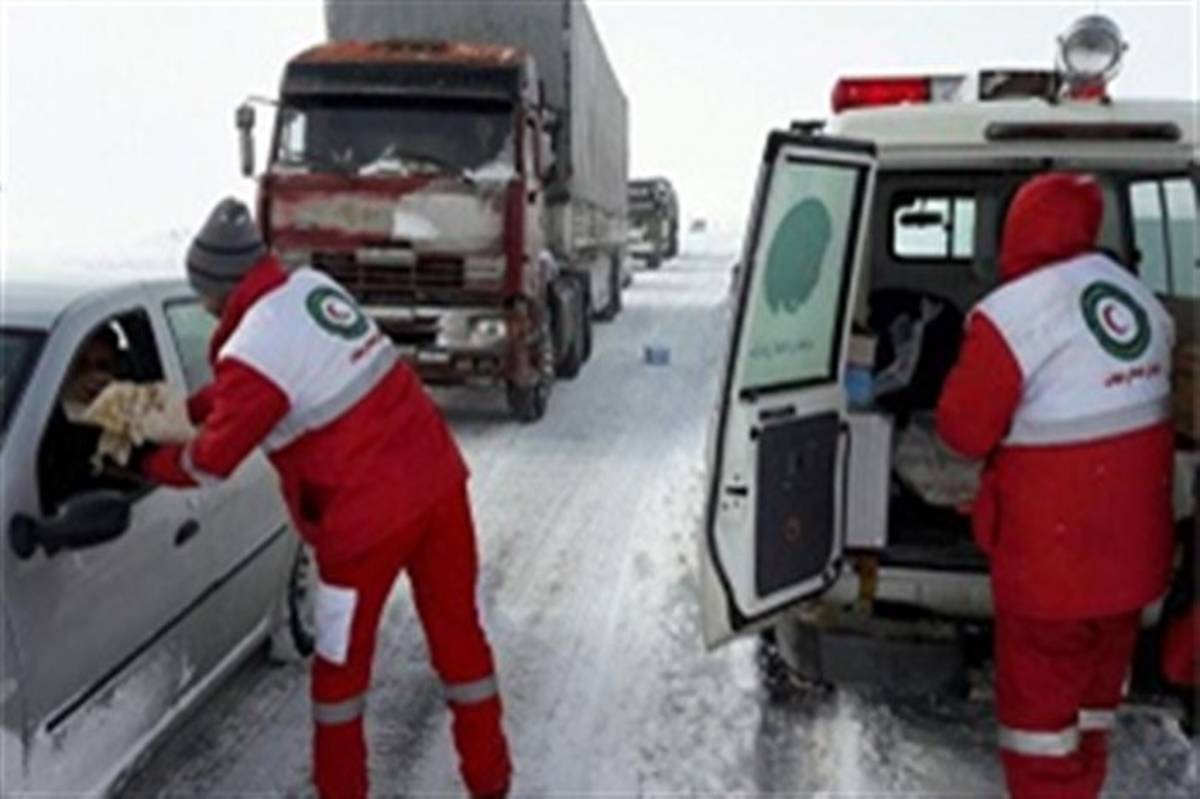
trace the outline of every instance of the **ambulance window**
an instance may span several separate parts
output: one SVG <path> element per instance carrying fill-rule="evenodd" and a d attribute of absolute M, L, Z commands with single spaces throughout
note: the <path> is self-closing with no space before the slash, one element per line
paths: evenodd
<path fill-rule="evenodd" d="M 1195 189 L 1189 179 L 1181 177 L 1162 180 L 1144 181 L 1132 184 L 1130 191 L 1133 233 L 1139 255 L 1138 268 L 1140 277 L 1154 291 L 1162 294 L 1195 298 L 1200 296 L 1200 278 L 1197 274 L 1197 219 Z"/>
<path fill-rule="evenodd" d="M 893 200 L 891 212 L 891 239 L 892 257 L 899 261 L 938 262 L 951 263 L 969 261 L 974 255 L 976 208 L 974 196 L 962 194 L 901 193 Z"/>
<path fill-rule="evenodd" d="M 770 391 L 836 379 L 840 331 L 843 323 L 850 255 L 858 223 L 858 212 L 865 168 L 788 159 L 774 171 L 762 214 L 752 262 L 751 285 L 745 308 L 747 329 L 738 360 L 742 367 L 736 380 L 741 391 Z"/>
<path fill-rule="evenodd" d="M 1153 291 L 1164 294 L 1169 292 L 1170 286 L 1165 244 L 1163 236 L 1163 209 L 1157 180 L 1132 184 L 1130 192 L 1130 197 L 1134 239 L 1139 254 L 1138 263 L 1139 276 Z"/>
<path fill-rule="evenodd" d="M 1197 201 L 1195 188 L 1192 182 L 1185 178 L 1174 178 L 1163 183 L 1167 209 L 1169 250 L 1171 257 L 1173 292 L 1176 296 L 1195 298 L 1200 297 L 1200 267 L 1198 246 L 1197 211 Z"/>

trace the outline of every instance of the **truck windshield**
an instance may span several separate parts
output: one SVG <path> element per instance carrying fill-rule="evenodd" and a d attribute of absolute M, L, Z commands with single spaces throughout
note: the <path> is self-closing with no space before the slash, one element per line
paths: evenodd
<path fill-rule="evenodd" d="M 322 100 L 288 104 L 282 109 L 275 163 L 318 171 L 401 174 L 443 172 L 466 174 L 486 168 L 512 168 L 514 118 L 511 106 L 505 103 L 396 102 L 364 104 L 362 100 Z"/>
<path fill-rule="evenodd" d="M 0 334 L 0 443 L 3 442 L 11 412 L 15 408 L 31 372 L 44 337 L 41 333 L 34 331 L 7 329 L 1 329 Z"/>

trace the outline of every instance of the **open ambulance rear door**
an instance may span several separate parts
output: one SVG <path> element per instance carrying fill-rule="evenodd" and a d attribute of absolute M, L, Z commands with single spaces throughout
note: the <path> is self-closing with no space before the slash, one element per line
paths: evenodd
<path fill-rule="evenodd" d="M 842 416 L 844 409 L 843 370 L 860 262 L 875 174 L 874 146 L 869 143 L 777 132 L 769 137 L 747 238 L 723 380 L 720 413 L 711 446 L 710 483 L 701 546 L 704 640 L 710 648 L 767 623 L 790 606 L 825 590 L 839 575 L 844 537 L 846 467 L 851 443 Z"/>

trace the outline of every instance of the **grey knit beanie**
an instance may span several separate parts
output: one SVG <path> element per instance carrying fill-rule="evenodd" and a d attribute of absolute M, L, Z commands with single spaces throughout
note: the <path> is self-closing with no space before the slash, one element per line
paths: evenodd
<path fill-rule="evenodd" d="M 189 281 L 200 295 L 220 298 L 227 296 L 241 279 L 267 251 L 260 233 L 245 205 L 236 199 L 226 198 L 217 204 L 188 250 L 186 263 Z"/>

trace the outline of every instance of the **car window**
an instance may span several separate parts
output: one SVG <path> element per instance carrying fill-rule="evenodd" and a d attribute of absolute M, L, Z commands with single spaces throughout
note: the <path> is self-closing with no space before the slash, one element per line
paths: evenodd
<path fill-rule="evenodd" d="M 113 316 L 92 328 L 78 343 L 64 371 L 38 451 L 38 482 L 43 512 L 50 516 L 70 498 L 89 491 L 105 489 L 119 490 L 134 496 L 144 494 L 148 487 L 130 471 L 110 462 L 99 465 L 94 459 L 101 436 L 101 429 L 71 421 L 75 409 L 86 406 L 112 380 L 121 380 L 142 383 L 163 381 L 164 373 L 149 315 L 143 309 Z"/>
<path fill-rule="evenodd" d="M 45 335 L 36 331 L 4 329 L 0 331 L 0 443 L 6 431 L 10 415 L 19 400 L 32 369 Z"/>
<path fill-rule="evenodd" d="M 1186 176 L 1133 182 L 1130 186 L 1129 193 L 1134 241 L 1139 254 L 1138 267 L 1139 275 L 1150 288 L 1160 294 L 1194 299 L 1200 296 L 1200 277 L 1197 273 L 1197 223 L 1196 192 L 1192 183 Z"/>
<path fill-rule="evenodd" d="M 930 192 L 915 194 L 906 192 L 898 195 L 893 201 L 891 211 L 891 256 L 898 261 L 942 262 L 949 263 L 970 261 L 975 253 L 976 199 L 971 195 Z"/>
<path fill-rule="evenodd" d="M 209 343 L 217 323 L 217 319 L 207 312 L 197 300 L 171 302 L 164 307 L 175 346 L 178 353 L 189 393 L 195 392 L 212 381 L 213 375 L 208 355 Z"/>

